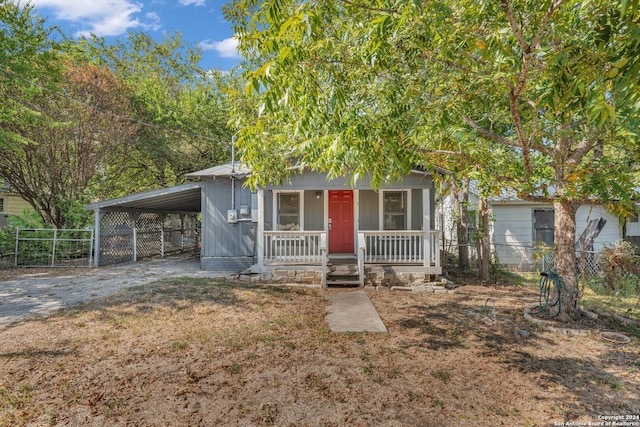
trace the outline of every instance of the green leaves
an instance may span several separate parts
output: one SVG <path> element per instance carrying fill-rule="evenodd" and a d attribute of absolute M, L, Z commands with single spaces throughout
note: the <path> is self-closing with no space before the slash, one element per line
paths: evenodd
<path fill-rule="evenodd" d="M 282 179 L 289 164 L 304 164 L 331 174 L 372 175 L 374 184 L 398 178 L 413 165 L 444 167 L 462 175 L 473 174 L 488 188 L 511 187 L 523 194 L 543 194 L 554 182 L 568 189 L 565 193 L 575 200 L 610 199 L 618 187 L 599 185 L 597 192 L 587 191 L 586 176 L 622 185 L 621 168 L 601 168 L 603 156 L 613 163 L 624 157 L 638 161 L 637 131 L 640 96 L 636 77 L 640 74 L 640 33 L 637 1 L 618 1 L 619 12 L 612 9 L 610 1 L 583 2 L 568 0 L 550 8 L 551 3 L 534 1 L 500 2 L 489 0 L 444 0 L 424 3 L 413 1 L 380 1 L 376 3 L 268 1 L 256 9 L 255 1 L 234 1 L 233 21 L 245 54 L 250 60 L 244 65 L 256 104 L 255 115 L 242 114 L 238 123 L 243 128 L 238 143 L 246 160 L 254 166 L 256 180 Z"/>

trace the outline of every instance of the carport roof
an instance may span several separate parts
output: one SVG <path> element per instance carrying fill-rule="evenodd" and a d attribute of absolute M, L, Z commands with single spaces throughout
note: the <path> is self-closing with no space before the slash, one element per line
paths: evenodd
<path fill-rule="evenodd" d="M 193 182 L 172 187 L 133 194 L 119 198 L 92 203 L 85 206 L 85 210 L 120 211 L 141 211 L 197 213 L 201 211 L 201 190 L 202 182 Z"/>

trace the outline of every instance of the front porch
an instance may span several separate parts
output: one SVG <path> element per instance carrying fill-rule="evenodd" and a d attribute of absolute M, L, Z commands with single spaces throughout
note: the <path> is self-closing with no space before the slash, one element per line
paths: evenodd
<path fill-rule="evenodd" d="M 380 283 L 388 278 L 388 274 L 412 276 L 439 275 L 442 271 L 440 256 L 440 232 L 436 230 L 405 230 L 401 231 L 389 230 L 360 230 L 357 234 L 357 249 L 355 255 L 343 254 L 329 254 L 327 233 L 323 231 L 262 231 L 262 245 L 258 245 L 257 263 L 252 270 L 271 280 L 274 274 L 278 274 L 283 279 L 313 283 L 318 283 L 327 288 L 327 280 L 334 268 L 335 260 L 340 259 L 340 264 L 353 273 L 351 278 L 333 283 L 349 284 L 357 280 L 357 284 L 362 287 L 369 281 Z"/>

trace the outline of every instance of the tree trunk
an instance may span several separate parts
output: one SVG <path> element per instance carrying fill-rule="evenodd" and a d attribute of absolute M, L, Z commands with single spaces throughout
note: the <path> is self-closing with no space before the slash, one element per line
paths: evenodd
<path fill-rule="evenodd" d="M 462 271 L 469 268 L 468 227 L 469 224 L 467 211 L 468 199 L 468 188 L 469 184 L 468 181 L 463 184 L 462 188 L 458 188 L 454 183 L 453 187 L 454 205 L 454 209 L 456 213 L 456 237 L 458 249 L 458 268 Z"/>
<path fill-rule="evenodd" d="M 561 289 L 560 300 L 561 305 L 558 320 L 566 322 L 577 318 L 581 315 L 578 310 L 579 292 L 576 270 L 575 243 L 576 229 L 576 212 L 577 208 L 574 202 L 563 200 L 554 201 L 554 216 L 555 220 L 554 229 L 554 240 L 555 246 L 554 269 L 562 277 L 566 289 Z"/>
<path fill-rule="evenodd" d="M 486 199 L 484 197 L 480 197 L 478 206 L 479 226 L 481 233 L 479 244 L 478 259 L 479 257 L 479 279 L 482 281 L 488 281 L 490 278 L 490 263 L 491 259 L 489 233 L 489 211 Z"/>

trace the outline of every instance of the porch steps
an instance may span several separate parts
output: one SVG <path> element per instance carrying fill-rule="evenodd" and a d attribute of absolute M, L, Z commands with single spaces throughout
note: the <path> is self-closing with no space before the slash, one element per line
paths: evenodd
<path fill-rule="evenodd" d="M 330 258 L 327 265 L 329 270 L 327 273 L 326 282 L 327 287 L 358 287 L 360 283 L 358 270 L 358 266 L 356 260 L 348 258 L 346 259 L 342 258 L 334 259 Z"/>

